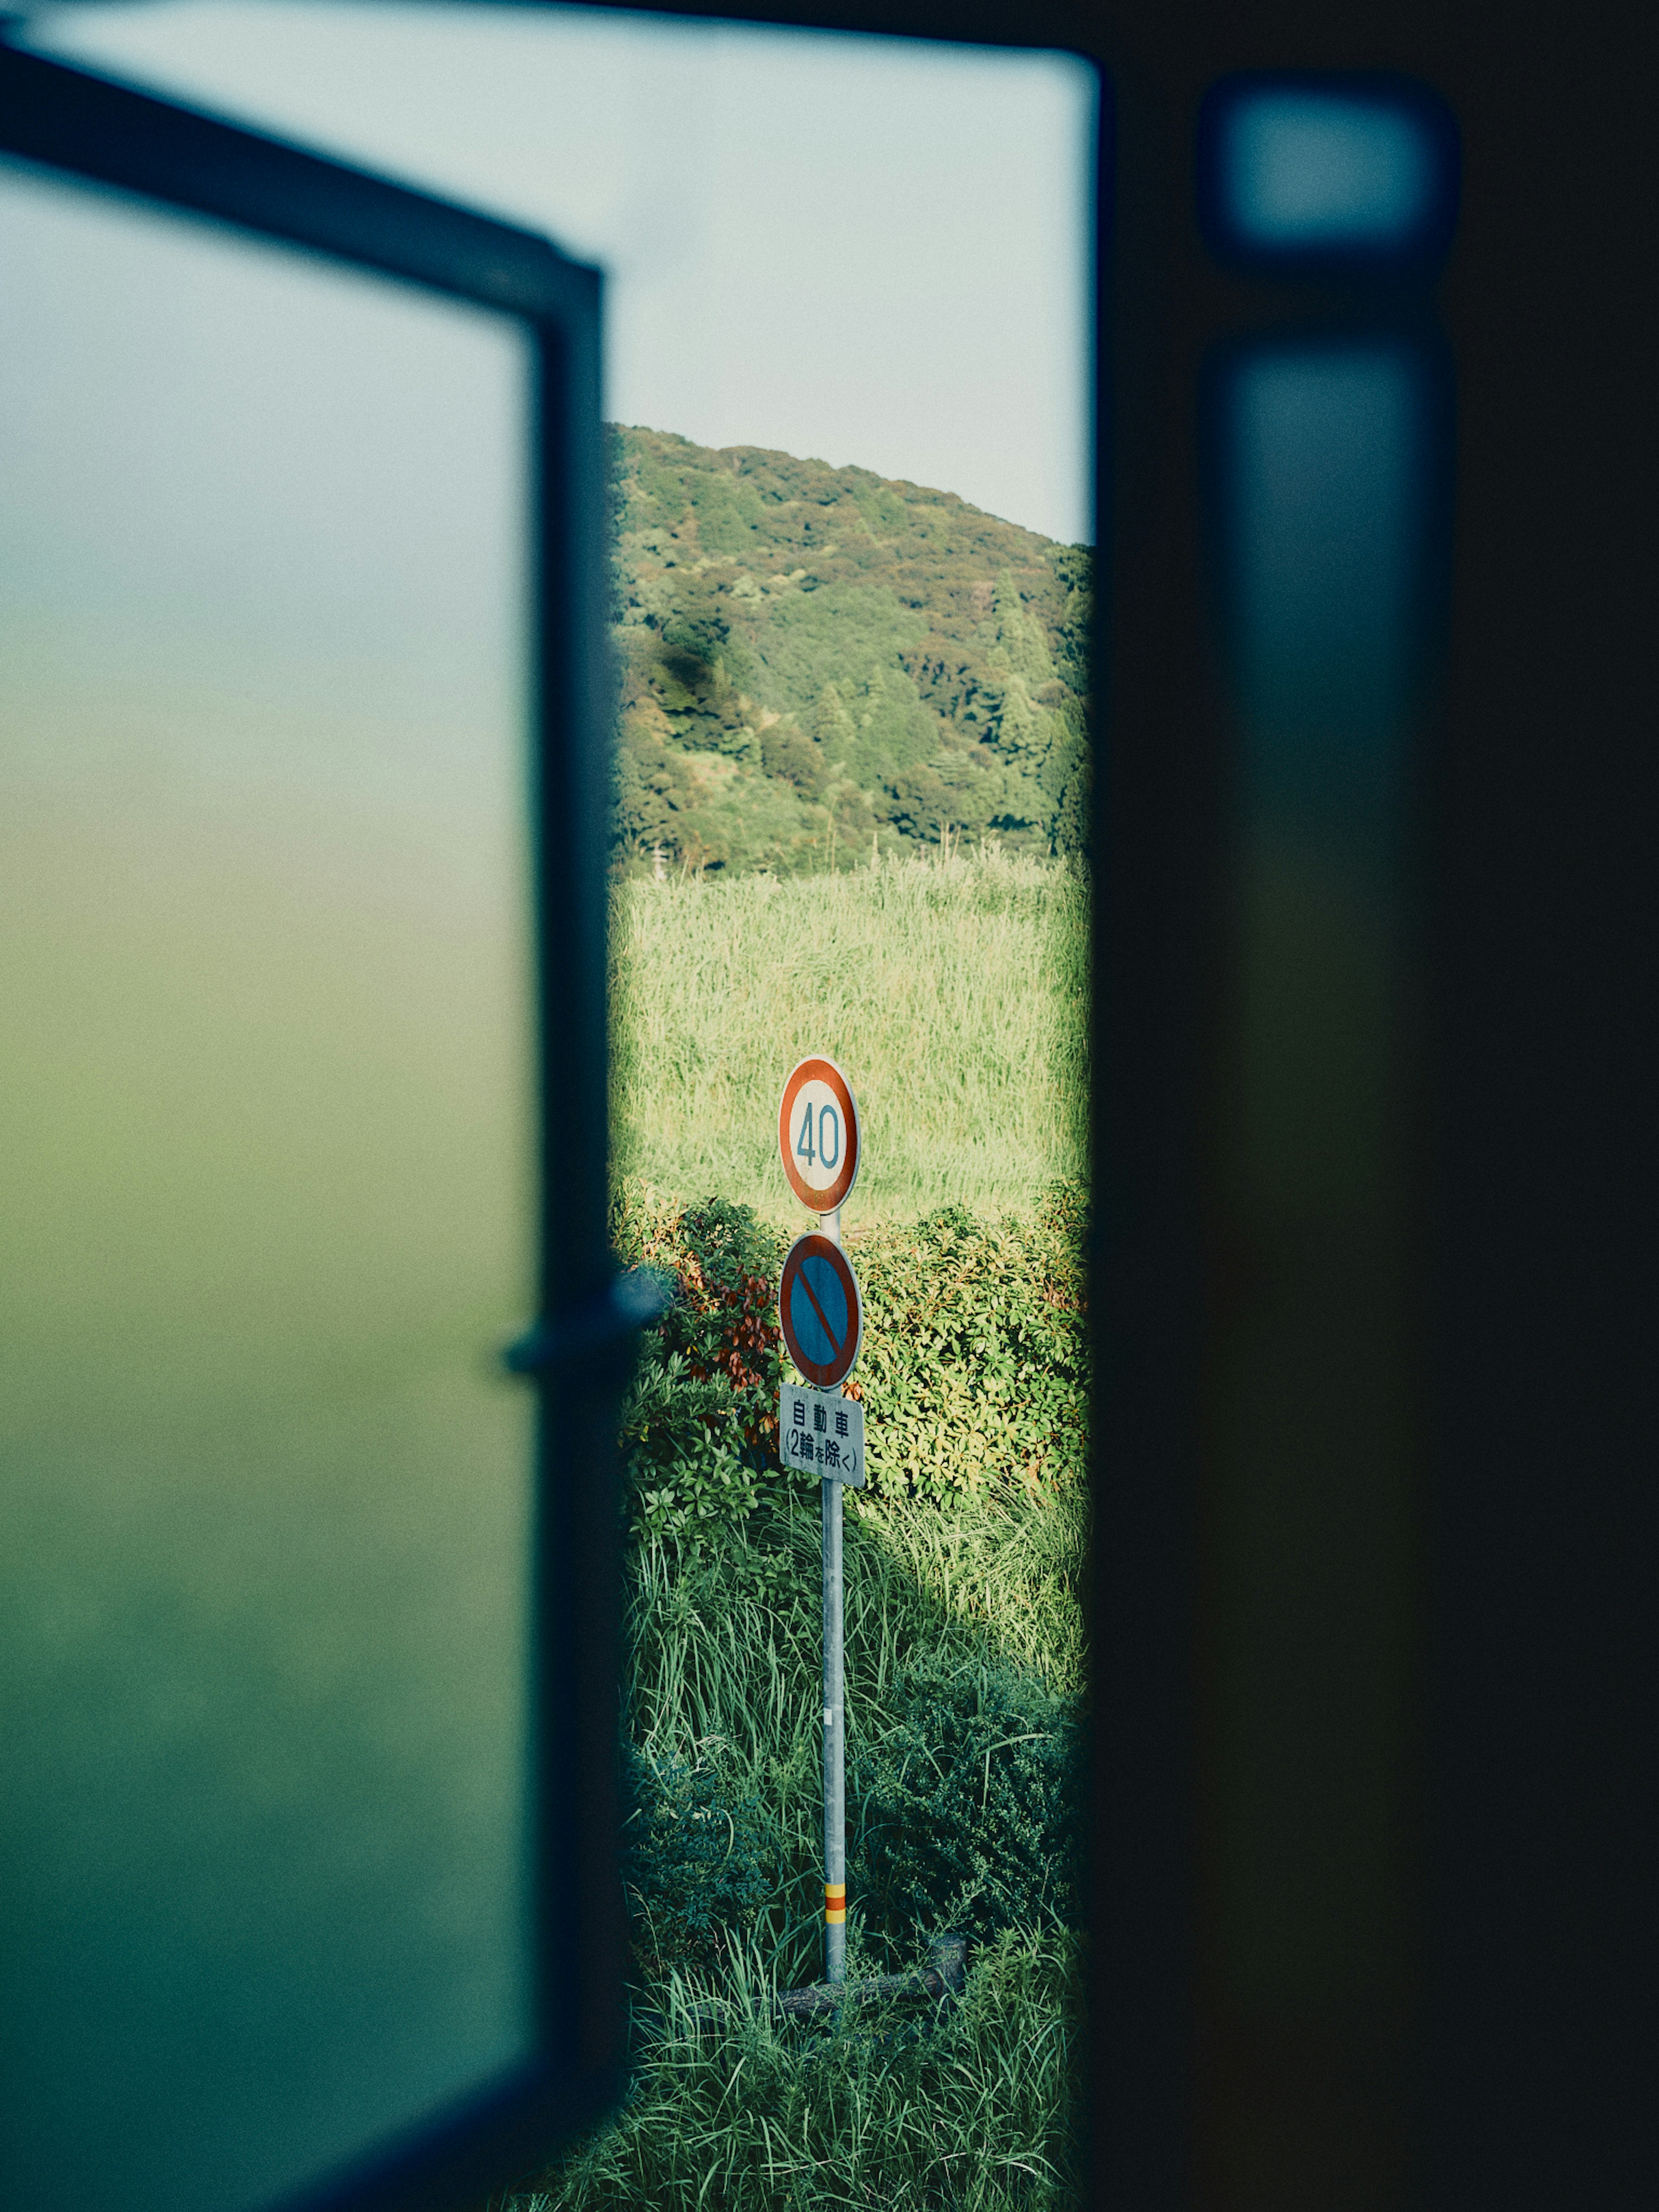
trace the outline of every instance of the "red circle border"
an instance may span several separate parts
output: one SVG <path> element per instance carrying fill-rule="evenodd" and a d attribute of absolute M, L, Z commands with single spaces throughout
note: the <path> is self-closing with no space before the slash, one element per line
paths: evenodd
<path fill-rule="evenodd" d="M 788 1354 L 805 1380 L 817 1388 L 829 1388 L 846 1379 L 854 1370 L 861 1348 L 863 1313 L 861 1291 L 856 1274 L 843 1249 L 827 1237 L 815 1232 L 799 1237 L 787 1255 L 781 1274 L 778 1295 L 780 1319 Z M 809 1363 L 799 1356 L 788 1321 L 787 1295 L 794 1273 L 807 1257 L 829 1255 L 844 1274 L 850 1292 L 849 1308 L 854 1321 L 850 1356 L 842 1365 L 836 1363 Z"/>
<path fill-rule="evenodd" d="M 856 1182 L 861 1158 L 861 1132 L 856 1098 L 844 1073 L 830 1059 L 812 1055 L 799 1062 L 786 1082 L 779 1109 L 779 1144 L 786 1176 L 794 1195 L 811 1211 L 820 1215 L 838 1210 L 850 1194 Z M 850 1139 L 842 1170 L 825 1192 L 814 1192 L 799 1179 L 793 1166 L 789 1141 L 791 1109 L 801 1087 L 812 1079 L 823 1081 L 837 1097 Z"/>

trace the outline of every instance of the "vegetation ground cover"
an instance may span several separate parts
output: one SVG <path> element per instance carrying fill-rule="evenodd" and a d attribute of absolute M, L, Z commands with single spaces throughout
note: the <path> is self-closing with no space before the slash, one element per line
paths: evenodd
<path fill-rule="evenodd" d="M 785 1075 L 803 1054 L 826 1051 L 851 1074 L 866 1128 L 865 1164 L 845 1220 L 849 1230 L 958 1204 L 986 1215 L 1031 1207 L 1046 1185 L 1083 1179 L 1087 1099 L 1086 879 L 1076 867 L 994 853 L 981 858 L 887 860 L 835 878 L 755 875 L 623 883 L 615 895 L 611 960 L 617 1036 L 613 1098 L 617 1176 L 685 1202 L 716 1194 L 781 1224 L 805 1218 L 787 1191 L 776 1155 L 775 1113 Z"/>
<path fill-rule="evenodd" d="M 813 464 L 627 432 L 616 445 L 622 721 L 612 941 L 614 1234 L 621 1255 L 670 1279 L 673 1300 L 645 1342 L 625 1418 L 628 1662 L 623 1746 L 635 2037 L 629 2097 L 515 2209 L 868 2205 L 1032 2211 L 1073 2198 L 1078 1930 L 1077 1749 L 1081 1716 L 1086 1372 L 1081 1277 L 1087 1084 L 1082 637 L 1088 562 L 939 495 Z M 781 2020 L 770 1998 L 822 1971 L 821 1637 L 818 1490 L 778 1462 L 776 1275 L 788 1239 L 810 1224 L 787 1191 L 776 1153 L 776 1106 L 787 1069 L 810 1050 L 834 1055 L 860 1094 L 866 1161 L 842 1225 L 864 1289 L 870 1490 L 846 1500 L 849 1973 L 912 1966 L 933 1933 L 967 1934 L 971 1963 L 960 1999 L 924 2008 L 863 2001 L 817 2022 Z"/>
<path fill-rule="evenodd" d="M 819 2025 L 779 2021 L 769 1999 L 821 1972 L 819 1532 L 816 1492 L 745 1439 L 745 1394 L 769 1389 L 779 1353 L 739 1289 L 776 1237 L 741 1210 L 713 1206 L 681 1217 L 635 1218 L 638 1250 L 659 1267 L 680 1249 L 681 1328 L 648 1346 L 632 1435 L 627 1759 L 632 1809 L 627 1868 L 636 1975 L 636 2075 L 624 2110 L 570 2154 L 519 2212 L 592 2207 L 973 2206 L 1000 2212 L 1069 2203 L 1075 2193 L 1076 1919 L 1075 1747 L 1082 1679 L 1080 1583 L 1086 1529 L 1084 1490 L 1065 1472 L 1032 1484 L 995 1469 L 966 1470 L 947 1501 L 890 1474 L 871 1497 L 848 1499 L 846 1545 L 850 1974 L 914 1965 L 930 1934 L 950 1928 L 975 1938 L 964 1997 L 948 2008 L 866 2003 Z M 672 1362 L 697 1411 L 678 1434 L 641 1416 L 656 1380 Z M 653 1534 L 651 1494 L 677 1481 L 696 1500 L 698 1455 L 709 1513 Z M 1065 1274 L 1067 1231 L 1058 1209 L 1049 1216 L 1057 1274 Z"/>

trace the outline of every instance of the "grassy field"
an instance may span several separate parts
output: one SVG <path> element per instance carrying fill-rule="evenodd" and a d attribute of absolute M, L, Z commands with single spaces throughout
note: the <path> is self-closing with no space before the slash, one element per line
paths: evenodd
<path fill-rule="evenodd" d="M 1028 1207 L 1045 1183 L 1083 1176 L 1086 1079 L 1085 890 L 1078 874 L 1052 864 L 989 856 L 936 863 L 890 860 L 838 874 L 781 880 L 765 876 L 634 882 L 619 889 L 613 922 L 613 991 L 617 1020 L 613 1121 L 619 1133 L 616 1173 L 686 1201 L 716 1193 L 777 1222 L 807 1223 L 784 1183 L 776 1144 L 777 1105 L 788 1070 L 808 1052 L 824 1052 L 844 1068 L 859 1098 L 866 1152 L 847 1224 L 912 1217 L 953 1202 L 985 1213 Z"/>
<path fill-rule="evenodd" d="M 572 2150 L 511 2212 L 746 2212 L 881 2203 L 894 2212 L 1043 2212 L 1076 2200 L 1074 1757 L 1084 1672 L 1081 1316 L 1076 1260 L 1085 1097 L 1085 884 L 1066 868 L 992 857 L 936 866 L 912 860 L 815 879 L 636 882 L 618 890 L 615 926 L 618 1234 L 629 1255 L 677 1272 L 680 1299 L 647 1346 L 631 1417 L 628 1725 L 636 2032 L 634 2085 L 621 2113 Z M 781 1375 L 773 1296 L 781 1230 L 807 1227 L 776 1162 L 775 1104 L 788 1067 L 811 1049 L 831 1053 L 854 1080 L 865 1120 L 866 1167 L 848 1216 L 871 1316 L 859 1381 L 881 1450 L 872 1491 L 848 1497 L 845 1546 L 850 1976 L 914 1965 L 933 1931 L 968 1933 L 970 1971 L 957 2002 L 920 2008 L 863 2000 L 816 2024 L 780 2020 L 771 1994 L 819 1978 L 822 1945 L 819 1529 L 817 1486 L 780 1470 L 760 1427 Z"/>

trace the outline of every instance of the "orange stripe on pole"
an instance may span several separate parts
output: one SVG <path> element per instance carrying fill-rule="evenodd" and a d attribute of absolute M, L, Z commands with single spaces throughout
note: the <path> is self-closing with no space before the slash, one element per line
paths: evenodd
<path fill-rule="evenodd" d="M 846 1885 L 825 1883 L 825 1921 L 831 1924 L 844 1923 L 846 1917 Z"/>

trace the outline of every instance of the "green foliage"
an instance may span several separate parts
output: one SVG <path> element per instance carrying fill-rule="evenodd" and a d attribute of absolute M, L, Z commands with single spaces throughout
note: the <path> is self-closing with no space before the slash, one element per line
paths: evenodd
<path fill-rule="evenodd" d="M 630 1260 L 668 1276 L 674 1289 L 662 1321 L 645 1334 L 622 1426 L 633 1516 L 639 1534 L 698 1547 L 725 1524 L 752 1512 L 769 1481 L 787 1482 L 776 1454 L 776 1398 L 781 1371 L 781 1340 L 775 1309 L 781 1242 L 746 1209 L 714 1198 L 690 1211 L 653 1210 L 639 1192 L 623 1192 L 614 1210 L 612 1233 Z"/>
<path fill-rule="evenodd" d="M 645 1340 L 627 1417 L 631 1533 L 627 1585 L 628 1875 L 641 2037 L 633 2094 L 515 2209 L 866 2203 L 1009 2211 L 1067 2203 L 1076 2183 L 1070 2073 L 1078 1996 L 1066 1784 L 1082 1676 L 1087 1505 L 1078 1458 L 1084 1412 L 1079 1285 L 1086 885 L 1073 868 L 1009 856 L 896 864 L 796 884 L 763 875 L 619 886 L 613 935 L 617 1249 L 673 1279 L 674 1304 Z M 773 1422 L 782 1364 L 774 1294 L 785 1242 L 810 1224 L 785 1189 L 775 1149 L 777 1096 L 793 1059 L 827 1048 L 854 1073 L 870 1150 L 844 1228 L 869 1310 L 860 1376 L 881 1464 L 874 1489 L 846 1498 L 845 1553 L 851 1973 L 914 1963 L 930 1926 L 948 1921 L 981 1937 L 960 2002 L 930 2012 L 858 2002 L 816 2027 L 780 2021 L 770 1993 L 817 1978 L 822 1962 L 820 1546 L 817 1486 L 778 1468 Z M 840 764 L 906 694 L 884 669 L 872 680 L 830 678 L 792 714 L 755 727 L 760 747 L 802 745 L 841 807 Z M 807 801 L 739 750 L 690 750 L 663 741 L 702 836 L 748 835 L 766 793 Z M 659 708 L 733 729 L 718 682 L 732 635 L 664 625 L 649 649 Z M 988 718 L 1013 682 L 1055 724 L 997 578 L 994 565 L 972 623 L 1002 623 L 1007 669 L 963 680 L 963 701 Z M 753 523 L 740 483 L 720 524 L 723 543 Z M 885 487 L 853 499 L 880 520 Z"/>
<path fill-rule="evenodd" d="M 1006 1666 L 952 1670 L 933 1658 L 906 1672 L 889 1694 L 890 1722 L 878 1735 L 863 1739 L 849 1780 L 849 1796 L 858 1810 L 849 1878 L 865 1914 L 901 1948 L 914 1948 L 916 1929 L 951 1929 L 984 1942 L 1009 1928 L 1039 1929 L 1076 1920 L 1077 1911 L 1076 1810 L 1080 1781 L 1075 1711 L 1038 1678 Z"/>
<path fill-rule="evenodd" d="M 1085 1445 L 1086 1374 L 1081 1279 L 1082 1202 L 1075 1190 L 1057 1187 L 1034 1216 L 986 1224 L 959 1206 L 848 1241 L 863 1291 L 866 1320 L 860 1368 L 848 1388 L 867 1407 L 871 1502 L 903 1497 L 939 1502 L 956 1492 L 1018 1482 L 1031 1491 L 1081 1480 Z M 776 1397 L 787 1373 L 775 1303 L 784 1242 L 747 1209 L 714 1199 L 685 1212 L 657 1208 L 635 1188 L 618 1200 L 617 1239 L 630 1260 L 672 1274 L 676 1292 L 660 1323 L 646 1333 L 623 1428 L 636 1526 L 642 1534 L 699 1546 L 800 1478 L 784 1470 L 777 1456 Z"/>
<path fill-rule="evenodd" d="M 1082 1290 L 1083 1206 L 1077 1190 L 1060 1185 L 1048 1192 L 1036 1216 L 988 1224 L 960 1206 L 944 1209 L 912 1225 L 878 1230 L 855 1249 L 866 1314 L 860 1376 L 871 1419 L 868 1451 L 872 1479 L 884 1494 L 896 1489 L 933 1499 L 986 1483 L 1017 1478 L 1030 1486 L 1081 1480 L 1085 1452 L 1086 1369 Z"/>
<path fill-rule="evenodd" d="M 1012 1929 L 975 1954 L 961 2002 L 931 2017 L 877 2004 L 852 2008 L 829 2027 L 796 2028 L 774 2020 L 770 1992 L 817 1977 L 821 1941 L 819 1541 L 817 1498 L 782 1491 L 701 1547 L 641 1536 L 629 1556 L 627 1720 L 635 1802 L 646 1813 L 629 1864 L 641 2003 L 655 2014 L 624 2109 L 565 2159 L 517 2212 L 570 2208 L 844 2203 L 875 2192 L 901 2206 L 1059 2207 L 1073 2181 L 1070 2057 L 1077 2028 L 1077 1961 L 1070 1931 Z M 992 1715 L 1065 1723 L 1081 1683 L 1080 1580 L 1087 1539 L 1082 1488 L 1014 1486 L 956 1495 L 947 1511 L 896 1495 L 877 1509 L 856 1493 L 848 1500 L 845 1553 L 851 1832 L 884 1827 L 902 1731 L 923 1726 L 924 1685 L 987 1683 Z M 915 1960 L 923 1933 L 879 1917 L 893 1906 L 860 1891 L 854 1867 L 848 1960 L 854 1975 Z M 1023 1833 L 998 1795 L 981 1808 L 977 1836 Z M 649 1209 L 634 1204 L 623 1218 L 638 1250 L 657 1234 Z M 998 1909 L 1050 1911 L 1041 1879 Z M 916 1879 L 889 1850 L 880 1867 L 890 1887 Z M 1030 1826 L 1030 1788 L 1022 1772 L 1011 1796 Z M 866 1820 L 857 1793 L 868 1776 L 876 1819 Z M 1028 1747 L 992 1749 L 993 1768 Z M 968 1905 L 992 1924 L 982 1892 Z"/>
<path fill-rule="evenodd" d="M 620 427 L 611 431 L 614 635 L 621 690 L 616 780 L 616 862 L 622 873 L 654 872 L 660 859 L 684 872 L 826 872 L 869 853 L 999 841 L 1014 850 L 1067 854 L 1085 850 L 1086 641 L 1092 557 L 981 513 L 952 495 L 758 448 L 706 449 L 668 434 Z"/>
<path fill-rule="evenodd" d="M 817 1978 L 821 1959 L 819 1547 L 816 1502 L 786 1496 L 696 1553 L 647 1540 L 629 1555 L 628 1731 L 637 1750 L 635 1801 L 689 1807 L 691 1833 L 676 1844 L 672 1809 L 658 1812 L 656 1850 L 631 1861 L 641 2004 L 658 2019 L 641 2049 L 634 2089 L 623 2111 L 542 2182 L 541 2207 L 740 2204 L 860 2202 L 866 2187 L 908 2205 L 1059 2205 L 1071 2170 L 1069 2066 L 1079 2003 L 1074 1941 L 1066 1928 L 1012 1929 L 975 1953 L 961 2002 L 933 2016 L 871 2002 L 824 2027 L 795 2028 L 771 2017 L 771 1990 Z M 1080 1491 L 961 1497 L 947 1515 L 900 1499 L 877 1514 L 851 1497 L 845 1529 L 852 1870 L 849 1972 L 855 1976 L 915 1961 L 924 1930 L 879 1924 L 860 1887 L 860 1778 L 881 1784 L 903 1729 L 917 1725 L 926 1683 L 988 1683 L 993 1713 L 1025 1715 L 1032 1728 L 1068 1714 L 1081 1682 L 1078 1589 L 1087 1534 Z M 698 1927 L 679 1938 L 665 1924 L 670 1896 L 690 1889 L 700 1866 L 726 1887 Z M 654 1858 L 653 1914 L 644 1911 L 641 1856 Z M 771 1897 L 755 1905 L 756 1876 L 776 1869 Z M 993 1750 L 994 1765 L 1026 1747 Z M 1046 1912 L 1040 1881 L 1028 1891 Z"/>
<path fill-rule="evenodd" d="M 624 1873 L 636 1964 L 646 1975 L 658 1978 L 676 1969 L 711 1967 L 730 1958 L 776 1894 L 781 1840 L 776 1819 L 751 1784 L 727 1782 L 708 1759 L 695 1764 L 671 1758 L 656 1763 L 630 1747 L 626 1758 L 629 1800 Z"/>

